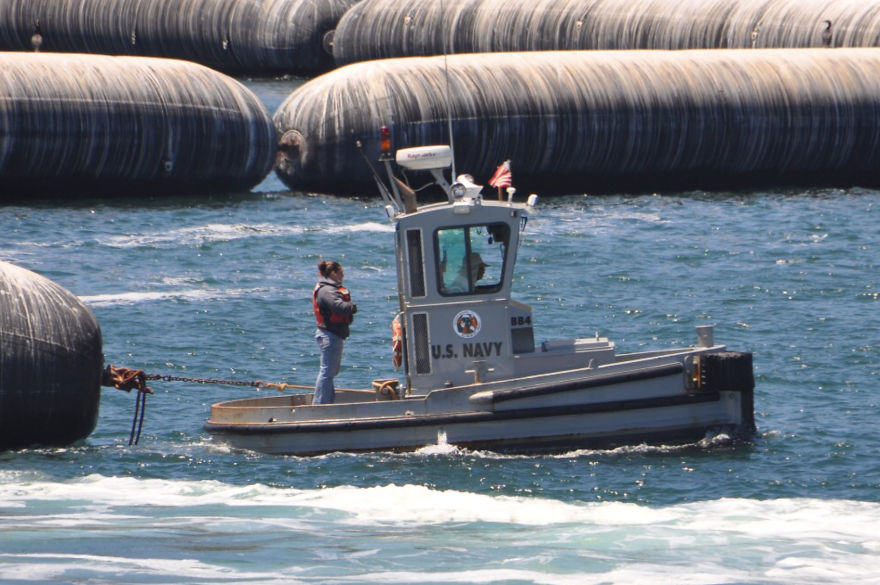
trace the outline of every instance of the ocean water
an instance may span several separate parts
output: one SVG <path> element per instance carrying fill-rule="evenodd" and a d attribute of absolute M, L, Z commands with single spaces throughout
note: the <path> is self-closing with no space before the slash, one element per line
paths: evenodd
<path fill-rule="evenodd" d="M 600 334 L 613 338 L 621 352 L 693 343 L 696 325 L 715 324 L 715 341 L 755 354 L 757 435 L 749 442 L 733 443 L 722 436 L 683 446 L 642 446 L 541 456 L 504 456 L 435 445 L 414 453 L 334 454 L 309 458 L 271 456 L 230 450 L 202 430 L 212 401 L 276 393 L 271 389 L 154 381 L 139 445 L 128 446 L 135 396 L 111 388 L 104 389 L 98 426 L 90 438 L 71 447 L 0 452 L 0 583 L 150 584 L 459 583 L 576 585 L 603 584 L 870 584 L 880 582 L 880 279 L 877 263 L 880 231 L 880 191 L 845 189 L 546 197 L 527 227 L 519 258 L 516 298 L 535 307 L 536 340 Z M 338 385 L 365 388 L 373 378 L 391 377 L 390 321 L 396 310 L 392 231 L 378 200 L 321 197 L 289 192 L 271 176 L 250 193 L 195 198 L 47 201 L 0 208 L 0 258 L 41 273 L 75 293 L 92 308 L 103 328 L 105 362 L 173 376 L 313 384 L 318 360 L 309 298 L 319 258 L 339 259 L 359 309 Z M 248 81 L 273 110 L 298 81 Z"/>

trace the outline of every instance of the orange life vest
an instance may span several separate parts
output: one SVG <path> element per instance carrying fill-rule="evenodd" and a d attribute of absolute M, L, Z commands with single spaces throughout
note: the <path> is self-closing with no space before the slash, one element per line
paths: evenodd
<path fill-rule="evenodd" d="M 326 327 L 327 324 L 349 324 L 353 322 L 353 315 L 336 313 L 331 309 L 326 319 L 318 305 L 317 296 L 319 289 L 326 284 L 318 283 L 313 292 L 313 309 L 318 327 Z M 338 289 L 344 302 L 351 302 L 350 292 L 345 288 L 339 285 Z"/>

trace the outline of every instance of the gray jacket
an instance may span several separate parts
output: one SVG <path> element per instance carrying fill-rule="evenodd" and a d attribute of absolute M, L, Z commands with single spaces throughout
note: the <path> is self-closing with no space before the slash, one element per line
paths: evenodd
<path fill-rule="evenodd" d="M 357 312 L 357 305 L 351 301 L 350 292 L 344 287 L 331 280 L 322 278 L 317 283 L 313 293 L 313 307 L 318 328 L 329 331 L 344 339 L 350 335 L 349 326 L 353 319 L 353 315 Z"/>

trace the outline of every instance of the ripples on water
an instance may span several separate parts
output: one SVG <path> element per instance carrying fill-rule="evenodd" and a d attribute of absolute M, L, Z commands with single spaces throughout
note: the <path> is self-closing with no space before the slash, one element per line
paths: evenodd
<path fill-rule="evenodd" d="M 97 431 L 80 446 L 0 453 L 0 581 L 12 583 L 424 582 L 441 583 L 870 583 L 879 572 L 880 442 L 877 437 L 880 291 L 877 262 L 879 192 L 851 189 L 811 191 L 545 198 L 528 226 L 519 257 L 515 297 L 535 307 L 536 339 L 607 334 L 622 352 L 692 343 L 696 325 L 714 323 L 716 341 L 754 353 L 758 434 L 752 444 L 732 444 L 721 436 L 685 447 L 633 447 L 538 457 L 502 456 L 439 445 L 411 454 L 330 455 L 316 458 L 274 457 L 230 451 L 201 430 L 212 401 L 255 394 L 253 389 L 155 381 L 140 446 L 127 447 L 134 396 L 105 388 Z M 106 362 L 173 375 L 312 384 L 318 361 L 309 298 L 319 257 L 340 259 L 359 309 L 339 385 L 360 386 L 390 374 L 390 320 L 396 309 L 392 231 L 378 201 L 291 195 L 271 176 L 252 194 L 196 199 L 47 202 L 6 207 L 0 217 L 0 257 L 39 272 L 71 290 L 91 306 L 102 325 Z"/>

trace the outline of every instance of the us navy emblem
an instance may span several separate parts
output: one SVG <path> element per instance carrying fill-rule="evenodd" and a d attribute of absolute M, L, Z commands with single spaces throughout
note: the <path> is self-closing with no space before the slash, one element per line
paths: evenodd
<path fill-rule="evenodd" d="M 456 314 L 453 320 L 453 329 L 461 338 L 471 338 L 475 336 L 480 332 L 481 326 L 481 319 L 476 312 L 469 310 L 463 310 Z"/>

